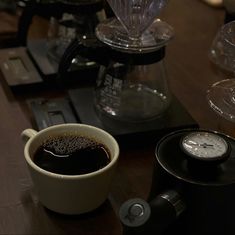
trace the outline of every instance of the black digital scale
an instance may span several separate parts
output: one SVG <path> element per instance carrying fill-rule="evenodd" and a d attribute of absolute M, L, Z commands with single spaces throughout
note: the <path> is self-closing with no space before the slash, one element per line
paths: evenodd
<path fill-rule="evenodd" d="M 40 85 L 43 81 L 41 77 L 34 64 L 28 55 L 25 47 L 16 47 L 18 48 L 13 48 L 1 49 L 0 52 L 0 66 L 1 72 L 5 80 L 9 86 L 9 87 L 14 89 L 18 86 L 26 87 L 27 86 Z"/>
<path fill-rule="evenodd" d="M 103 129 L 109 132 L 118 139 L 125 141 L 130 138 L 134 143 L 135 140 L 148 141 L 150 138 L 155 139 L 164 135 L 169 132 L 182 128 L 194 128 L 199 127 L 190 115 L 175 97 L 173 97 L 170 106 L 164 115 L 154 120 L 141 123 L 130 123 L 113 120 L 104 116 L 100 118 L 94 108 L 93 101 L 93 89 L 98 70 L 97 65 L 89 67 L 77 69 L 68 72 L 67 78 L 62 78 L 58 81 L 57 73 L 58 65 L 54 64 L 48 59 L 45 40 L 42 39 L 29 42 L 27 47 L 19 47 L 3 49 L 0 50 L 0 66 L 1 72 L 6 82 L 13 92 L 27 92 L 27 89 L 42 88 L 49 87 L 55 89 L 58 85 L 67 91 L 67 96 L 59 99 L 53 99 L 49 100 L 39 99 L 29 100 L 28 102 L 33 114 L 35 123 L 35 128 L 40 130 L 52 125 L 64 123 L 82 123 L 92 125 Z"/>
<path fill-rule="evenodd" d="M 39 99 L 29 100 L 28 102 L 33 114 L 35 121 L 35 128 L 40 130 L 52 125 L 66 123 L 82 123 L 92 125 L 103 129 L 114 135 L 117 139 L 125 141 L 131 139 L 132 141 L 139 140 L 148 140 L 153 137 L 155 139 L 164 135 L 169 132 L 182 128 L 194 128 L 199 127 L 190 115 L 175 97 L 173 97 L 170 106 L 164 115 L 154 120 L 141 123 L 129 123 L 112 120 L 108 118 L 103 117 L 102 121 L 95 110 L 93 103 L 93 87 L 97 74 L 97 66 L 90 69 L 82 68 L 79 71 L 75 70 L 69 73 L 63 81 L 59 81 L 59 85 L 64 87 L 67 91 L 67 96 L 62 98 L 49 100 Z M 31 89 L 41 87 L 42 89 L 49 85 L 54 89 L 58 84 L 57 69 L 56 65 L 50 62 L 46 55 L 45 41 L 41 40 L 30 42 L 28 47 L 20 47 L 4 49 L 0 49 L 0 67 L 2 74 L 10 88 L 15 92 L 21 91 L 26 92 L 28 88 Z M 86 86 L 81 88 L 71 89 L 71 87 L 77 87 L 84 82 Z M 69 84 L 76 84 L 76 86 L 66 86 Z"/>
<path fill-rule="evenodd" d="M 85 87 L 87 88 L 69 89 L 67 97 L 49 100 L 37 99 L 31 100 L 29 103 L 35 119 L 36 128 L 40 130 L 52 125 L 66 123 L 81 123 L 95 126 L 107 131 L 117 138 L 119 141 L 128 142 L 129 145 L 131 140 L 133 144 L 139 143 L 136 141 L 148 141 L 151 139 L 156 142 L 156 138 L 160 138 L 169 132 L 182 128 L 197 128 L 198 125 L 175 97 L 174 96 L 169 108 L 163 116 L 153 120 L 141 123 L 131 123 L 118 121 L 104 116 L 100 118 L 95 109 L 93 103 L 93 87 Z"/>

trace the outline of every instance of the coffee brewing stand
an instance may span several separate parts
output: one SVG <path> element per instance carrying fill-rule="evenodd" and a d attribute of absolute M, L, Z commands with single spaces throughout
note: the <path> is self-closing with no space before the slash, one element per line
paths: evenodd
<path fill-rule="evenodd" d="M 28 102 L 33 114 L 36 128 L 40 130 L 52 125 L 64 123 L 83 123 L 99 127 L 113 134 L 118 140 L 130 143 L 129 139 L 134 140 L 148 141 L 151 139 L 155 141 L 167 133 L 174 130 L 185 128 L 194 128 L 199 126 L 197 124 L 173 94 L 168 109 L 156 118 L 142 122 L 124 122 L 120 120 L 113 120 L 109 118 L 101 120 L 94 107 L 93 102 L 94 82 L 97 78 L 98 69 L 96 63 L 94 66 L 78 69 L 80 70 L 68 71 L 67 75 L 59 80 L 59 84 L 66 89 L 68 96 L 56 99 L 37 99 L 29 100 Z M 49 61 L 48 56 L 44 53 L 47 53 L 45 41 L 38 41 L 26 42 L 27 29 L 29 28 L 30 23 L 27 24 L 26 31 L 19 31 L 19 35 L 21 40 L 21 46 L 14 48 L 7 48 L 0 50 L 0 57 L 2 61 L 1 71 L 7 83 L 13 92 L 26 91 L 35 87 L 44 89 L 45 85 L 49 83 L 54 87 L 56 87 L 58 77 L 56 72 L 58 68 L 54 67 Z M 75 84 L 78 80 L 78 85 L 76 89 L 71 89 L 71 87 L 67 87 L 67 77 L 85 77 L 85 86 L 79 87 L 81 80 L 75 79 L 72 84 Z M 61 4 L 49 5 L 47 17 L 53 12 L 61 12 Z M 30 15 L 24 17 L 32 19 L 32 10 Z M 108 2 L 112 7 L 112 0 Z M 20 24 L 25 21 L 24 18 Z M 27 18 L 26 22 L 30 22 Z"/>

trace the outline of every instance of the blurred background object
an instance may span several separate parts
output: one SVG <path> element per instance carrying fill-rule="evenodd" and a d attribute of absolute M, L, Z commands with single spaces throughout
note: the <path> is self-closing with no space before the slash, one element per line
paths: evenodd
<path fill-rule="evenodd" d="M 15 44 L 17 32 L 18 30 L 18 25 L 19 13 L 17 9 L 17 5 L 16 1 L 12 0 L 0 0 L 0 44 L 0 48 L 8 46 L 13 46 L 11 45 Z"/>
<path fill-rule="evenodd" d="M 223 5 L 223 0 L 202 0 L 202 1 L 211 6 L 216 7 L 222 7 Z"/>
<path fill-rule="evenodd" d="M 12 14 L 15 14 L 16 10 L 16 1 L 12 0 L 1 0 L 0 3 L 0 11 L 4 11 Z"/>

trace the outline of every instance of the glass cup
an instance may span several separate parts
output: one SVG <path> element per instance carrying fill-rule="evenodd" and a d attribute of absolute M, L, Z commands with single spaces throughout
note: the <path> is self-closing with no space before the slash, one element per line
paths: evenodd
<path fill-rule="evenodd" d="M 230 121 L 235 122 L 235 81 L 234 77 L 235 67 L 235 21 L 231 21 L 220 28 L 217 33 L 212 43 L 209 53 L 209 57 L 213 63 L 219 67 L 224 74 L 229 74 L 228 78 L 217 82 L 213 84 L 207 92 L 207 99 L 210 106 L 213 110 L 223 117 Z"/>

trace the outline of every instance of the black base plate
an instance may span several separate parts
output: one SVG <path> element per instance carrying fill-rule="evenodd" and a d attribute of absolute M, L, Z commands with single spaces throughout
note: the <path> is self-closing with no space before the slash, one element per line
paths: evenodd
<path fill-rule="evenodd" d="M 81 123 L 95 126 L 105 130 L 111 134 L 120 142 L 130 145 L 134 145 L 145 142 L 153 141 L 155 142 L 167 133 L 180 129 L 191 128 L 198 128 L 198 124 L 193 119 L 190 115 L 175 97 L 173 97 L 172 102 L 165 115 L 157 119 L 151 121 L 140 123 L 132 123 L 122 122 L 108 118 L 102 119 L 103 121 L 99 118 L 94 108 L 93 101 L 93 88 L 87 88 L 72 89 L 68 91 L 69 97 L 51 100 L 44 100 L 38 99 L 29 101 L 35 119 L 37 128 L 40 130 L 52 125 L 64 123 Z"/>
<path fill-rule="evenodd" d="M 117 138 L 123 140 L 131 138 L 132 140 L 137 139 L 141 139 L 143 140 L 148 137 L 152 137 L 161 136 L 171 131 L 176 130 L 180 128 L 197 128 L 198 124 L 196 123 L 190 115 L 174 96 L 169 108 L 164 115 L 158 118 L 153 120 L 140 123 L 120 122 L 122 121 L 113 120 L 107 117 L 103 116 L 100 118 L 95 110 L 93 103 L 93 88 L 80 88 L 78 89 L 69 90 L 69 96 L 77 115 L 79 118 L 81 123 L 92 125 L 103 129 L 109 132 Z"/>

